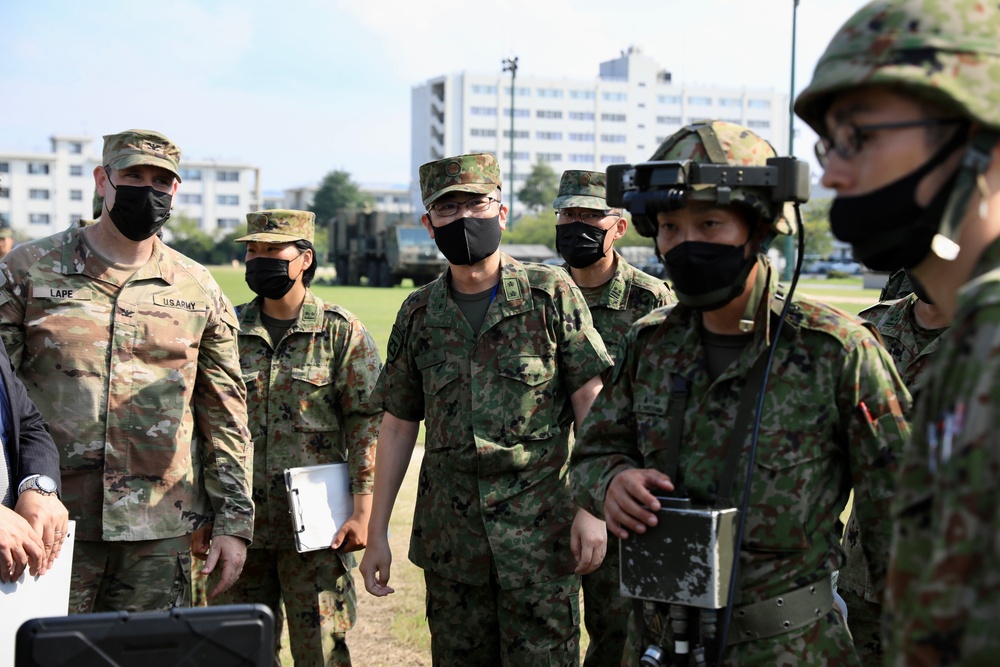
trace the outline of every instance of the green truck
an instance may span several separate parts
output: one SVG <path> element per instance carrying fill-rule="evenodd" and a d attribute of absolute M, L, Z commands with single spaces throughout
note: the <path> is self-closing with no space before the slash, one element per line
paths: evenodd
<path fill-rule="evenodd" d="M 411 213 L 391 213 L 366 209 L 344 209 L 331 221 L 329 257 L 336 270 L 338 284 L 346 285 L 366 285 L 381 287 L 397 286 L 405 278 L 411 279 L 415 286 L 421 286 L 438 276 L 447 266 L 447 262 L 424 227 L 414 220 Z"/>

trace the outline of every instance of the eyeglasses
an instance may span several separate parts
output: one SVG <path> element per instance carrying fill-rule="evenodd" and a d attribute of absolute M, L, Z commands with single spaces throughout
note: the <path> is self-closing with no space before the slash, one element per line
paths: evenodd
<path fill-rule="evenodd" d="M 595 225 L 601 222 L 605 218 L 609 216 L 621 217 L 621 214 L 617 213 L 610 209 L 603 211 L 582 211 L 575 209 L 559 209 L 556 213 L 558 220 L 564 222 L 570 222 L 578 220 L 591 225 Z"/>
<path fill-rule="evenodd" d="M 957 118 L 933 118 L 880 124 L 860 125 L 849 123 L 838 125 L 831 136 L 819 138 L 814 148 L 816 158 L 822 167 L 826 168 L 829 162 L 830 153 L 834 152 L 841 158 L 846 160 L 851 158 L 857 154 L 876 131 L 884 130 L 953 125 L 967 123 L 967 119 Z"/>
<path fill-rule="evenodd" d="M 499 202 L 500 199 L 487 196 L 474 198 L 461 202 L 450 201 L 433 204 L 428 209 L 443 217 L 450 217 L 455 215 L 464 209 L 474 213 L 480 213 L 488 210 L 492 202 Z"/>

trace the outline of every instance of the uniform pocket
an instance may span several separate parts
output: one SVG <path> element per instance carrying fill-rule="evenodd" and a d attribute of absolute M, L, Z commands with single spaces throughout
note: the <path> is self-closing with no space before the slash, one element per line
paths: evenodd
<path fill-rule="evenodd" d="M 466 427 L 461 418 L 461 397 L 458 391 L 458 382 L 462 371 L 457 361 L 445 361 L 442 354 L 439 361 L 435 357 L 434 362 L 421 369 L 425 403 L 425 413 L 427 417 L 424 421 L 426 430 L 425 451 L 435 451 L 449 447 L 452 442 L 461 437 L 461 428 Z"/>
<path fill-rule="evenodd" d="M 554 380 L 556 373 L 555 357 L 548 355 L 518 355 L 500 359 L 498 363 L 498 374 L 501 379 L 501 405 L 505 418 L 505 431 L 516 440 L 536 440 L 547 439 L 560 430 L 557 420 L 558 414 L 555 404 L 556 387 Z"/>
<path fill-rule="evenodd" d="M 338 399 L 334 384 L 335 378 L 327 366 L 308 365 L 292 369 L 292 395 L 285 401 L 294 407 L 293 413 L 295 416 L 294 427 L 296 431 L 307 433 L 320 433 L 339 431 L 339 424 L 337 407 Z"/>

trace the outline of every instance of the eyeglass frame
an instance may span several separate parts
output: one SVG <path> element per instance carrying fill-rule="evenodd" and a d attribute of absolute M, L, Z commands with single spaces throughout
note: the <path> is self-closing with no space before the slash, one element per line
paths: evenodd
<path fill-rule="evenodd" d="M 481 213 L 487 211 L 493 202 L 501 202 L 501 198 L 495 198 L 488 195 L 483 195 L 478 197 L 473 197 L 462 202 L 457 202 L 453 200 L 449 200 L 444 202 L 431 204 L 428 208 L 428 212 L 433 212 L 442 218 L 446 218 L 453 217 L 465 209 L 471 213 Z M 480 210 L 476 210 L 470 207 L 470 202 L 480 202 L 485 200 L 488 203 Z M 440 207 L 455 205 L 456 207 L 455 211 L 451 213 L 444 213 L 440 211 Z"/>
<path fill-rule="evenodd" d="M 580 211 L 580 207 L 567 207 L 558 209 L 555 212 L 557 219 L 562 218 L 572 221 L 576 221 L 577 218 L 586 224 L 593 224 L 584 219 L 584 215 L 591 215 L 591 213 L 587 213 L 576 216 L 564 216 L 563 212 L 575 209 Z M 614 216 L 618 218 L 622 217 L 621 213 L 612 208 L 602 210 L 598 209 L 594 209 L 594 211 L 601 211 L 601 217 L 595 220 L 594 223 L 598 223 L 607 217 Z"/>
<path fill-rule="evenodd" d="M 870 134 L 876 131 L 891 129 L 904 129 L 916 127 L 929 127 L 968 123 L 968 118 L 927 118 L 917 120 L 865 125 L 858 125 L 850 122 L 839 124 L 838 128 L 850 128 L 852 138 L 849 142 L 852 146 L 844 146 L 834 143 L 829 136 L 821 136 L 814 146 L 814 154 L 821 167 L 826 168 L 829 163 L 829 152 L 834 152 L 842 159 L 847 160 L 857 155 L 870 138 Z"/>

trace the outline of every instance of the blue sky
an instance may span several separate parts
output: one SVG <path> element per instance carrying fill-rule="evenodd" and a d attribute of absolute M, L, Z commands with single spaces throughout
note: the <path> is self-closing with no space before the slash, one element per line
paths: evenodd
<path fill-rule="evenodd" d="M 5 103 L 0 122 L 0 151 L 48 151 L 48 137 L 55 133 L 99 136 L 132 127 L 154 128 L 173 138 L 190 158 L 246 161 L 262 168 L 263 189 L 274 190 L 315 183 L 330 169 L 347 169 L 360 182 L 406 184 L 410 178 L 410 87 L 438 75 L 462 71 L 497 73 L 504 58 L 517 55 L 522 75 L 593 79 L 601 61 L 616 57 L 621 50 L 636 44 L 673 74 L 674 81 L 789 90 L 793 0 L 496 0 L 488 4 L 405 0 L 273 0 L 137 2 L 32 1 L 7 0 L 0 16 L 0 92 Z M 796 92 L 806 86 L 816 61 L 835 31 L 863 3 L 859 0 L 801 0 L 798 10 Z M 795 153 L 809 156 L 814 136 L 803 126 Z"/>

